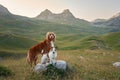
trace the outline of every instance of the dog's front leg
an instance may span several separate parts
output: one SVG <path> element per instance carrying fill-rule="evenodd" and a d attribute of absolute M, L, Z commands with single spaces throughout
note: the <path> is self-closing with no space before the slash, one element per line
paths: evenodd
<path fill-rule="evenodd" d="M 52 60 L 53 59 L 49 58 L 49 63 L 52 64 Z"/>
<path fill-rule="evenodd" d="M 42 58 L 41 59 L 41 64 L 46 64 L 47 62 L 47 58 L 46 54 L 43 54 Z"/>
<path fill-rule="evenodd" d="M 53 66 L 56 62 L 56 60 L 54 59 L 50 59 L 50 64 L 53 64 Z"/>
<path fill-rule="evenodd" d="M 55 65 L 57 62 L 57 60 L 53 59 L 53 64 Z"/>

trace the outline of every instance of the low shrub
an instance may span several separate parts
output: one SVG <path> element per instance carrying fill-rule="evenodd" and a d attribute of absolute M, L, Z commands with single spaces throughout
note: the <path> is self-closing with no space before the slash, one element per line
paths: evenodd
<path fill-rule="evenodd" d="M 11 70 L 6 67 L 0 65 L 0 76 L 11 76 L 13 73 Z"/>

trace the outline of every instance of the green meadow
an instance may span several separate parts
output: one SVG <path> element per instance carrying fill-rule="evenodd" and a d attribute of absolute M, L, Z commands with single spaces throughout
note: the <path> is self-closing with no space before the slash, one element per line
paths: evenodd
<path fill-rule="evenodd" d="M 50 75 L 38 74 L 31 72 L 30 73 L 29 66 L 26 61 L 26 57 L 28 49 L 32 46 L 43 40 L 45 37 L 45 33 L 38 38 L 38 37 L 33 38 L 15 34 L 11 33 L 1 33 L 0 36 L 0 66 L 4 68 L 1 68 L 0 76 L 0 80 L 119 80 L 120 78 L 120 71 L 119 73 L 120 68 L 113 67 L 113 65 L 112 64 L 117 61 L 120 61 L 120 34 L 119 32 L 116 32 L 112 33 L 108 33 L 99 35 L 95 35 L 81 34 L 83 33 L 77 34 L 56 34 L 57 36 L 56 40 L 55 45 L 58 46 L 58 55 L 57 59 L 60 60 L 65 60 L 73 69 L 72 73 L 68 70 L 62 76 L 60 74 L 56 74 L 52 75 L 52 72 Z M 40 59 L 37 61 L 40 62 Z"/>

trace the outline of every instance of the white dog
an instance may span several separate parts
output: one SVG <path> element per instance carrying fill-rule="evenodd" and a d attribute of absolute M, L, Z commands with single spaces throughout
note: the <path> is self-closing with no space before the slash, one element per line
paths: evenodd
<path fill-rule="evenodd" d="M 47 57 L 47 54 L 43 54 L 42 58 L 41 59 L 41 64 L 55 64 L 56 63 L 57 51 L 55 47 L 52 47 Z M 48 57 L 49 55 L 49 59 Z"/>

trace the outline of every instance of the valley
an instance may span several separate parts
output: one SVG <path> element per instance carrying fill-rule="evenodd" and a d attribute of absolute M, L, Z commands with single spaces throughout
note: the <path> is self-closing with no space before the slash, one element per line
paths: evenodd
<path fill-rule="evenodd" d="M 77 18 L 71 13 L 69 9 L 63 10 L 63 12 L 58 14 L 56 14 L 47 9 L 39 14 L 39 15 L 33 18 L 12 14 L 8 9 L 1 5 L 0 6 L 0 66 L 4 66 L 11 70 L 14 74 L 11 76 L 5 77 L 0 75 L 0 80 L 37 80 L 41 78 L 41 80 L 61 80 L 61 78 L 59 75 L 55 77 L 54 78 L 49 76 L 47 77 L 43 77 L 41 73 L 41 75 L 34 74 L 34 75 L 30 72 L 29 71 L 29 66 L 26 62 L 26 57 L 28 49 L 32 46 L 37 44 L 45 39 L 45 34 L 48 32 L 52 32 L 56 33 L 56 40 L 55 44 L 58 48 L 58 60 L 64 60 L 68 62 L 71 66 L 73 66 L 75 71 L 69 75 L 63 77 L 63 80 L 110 80 L 108 79 L 114 80 L 118 80 L 120 79 L 120 75 L 119 68 L 112 67 L 112 63 L 119 61 L 120 57 L 120 32 L 119 19 L 120 15 L 115 16 L 109 19 L 110 20 L 99 19 L 93 22 L 91 22 L 81 19 Z"/>

